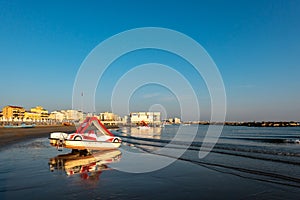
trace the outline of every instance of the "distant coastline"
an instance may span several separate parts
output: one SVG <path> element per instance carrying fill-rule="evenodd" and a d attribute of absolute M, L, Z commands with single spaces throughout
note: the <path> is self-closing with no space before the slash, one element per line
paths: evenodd
<path fill-rule="evenodd" d="M 184 124 L 190 124 L 209 125 L 217 125 L 234 126 L 238 126 L 257 127 L 299 127 L 300 125 L 300 123 L 299 122 L 291 121 L 269 121 L 265 122 L 265 121 L 258 122 L 254 121 L 250 122 L 223 122 L 225 123 L 219 122 L 215 122 L 201 121 L 196 123 L 194 122 L 188 122 Z"/>
<path fill-rule="evenodd" d="M 171 125 L 173 124 L 176 125 L 184 124 L 203 125 L 218 125 L 233 126 L 237 126 L 258 127 L 300 127 L 300 123 L 299 122 L 291 121 L 259 121 L 239 122 L 219 122 L 199 121 L 187 121 L 189 122 L 175 123 L 167 123 Z M 70 125 L 66 125 L 66 123 L 62 123 L 58 122 L 54 123 L 37 122 L 33 123 L 28 123 L 27 121 L 26 125 L 35 124 L 37 128 L 38 127 L 53 127 L 68 126 L 72 125 L 73 126 L 75 125 L 73 123 L 69 123 Z M 118 128 L 121 126 L 133 126 L 133 124 L 108 124 L 104 123 L 107 121 L 103 121 L 104 125 L 108 128 L 110 129 L 114 128 Z M 0 122 L 0 126 L 1 130 L 5 125 L 19 125 L 22 123 L 18 122 Z"/>

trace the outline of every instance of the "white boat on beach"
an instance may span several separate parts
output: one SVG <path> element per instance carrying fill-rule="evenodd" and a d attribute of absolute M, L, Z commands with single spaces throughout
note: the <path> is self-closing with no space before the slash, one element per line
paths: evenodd
<path fill-rule="evenodd" d="M 107 150 L 116 149 L 120 147 L 122 140 L 118 137 L 116 137 L 107 129 L 104 126 L 97 118 L 93 117 L 88 117 L 78 128 L 75 133 L 70 134 L 62 132 L 57 132 L 51 133 L 49 139 L 51 145 L 57 147 L 58 149 L 65 148 L 83 150 Z"/>
<path fill-rule="evenodd" d="M 97 141 L 91 141 L 87 140 L 83 141 L 70 140 L 66 140 L 64 144 L 65 149 L 66 148 L 82 150 L 88 149 L 86 150 L 107 150 L 116 149 L 120 147 L 121 143 L 119 142 L 115 142 Z"/>

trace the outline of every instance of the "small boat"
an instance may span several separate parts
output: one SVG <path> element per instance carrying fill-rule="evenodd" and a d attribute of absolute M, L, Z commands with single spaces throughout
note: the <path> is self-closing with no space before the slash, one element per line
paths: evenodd
<path fill-rule="evenodd" d="M 28 125 L 24 123 L 20 124 L 22 125 L 5 125 L 4 128 L 34 128 L 35 126 L 35 124 Z"/>
<path fill-rule="evenodd" d="M 140 125 L 136 128 L 141 129 L 150 129 L 149 125 L 143 120 L 138 124 Z"/>
<path fill-rule="evenodd" d="M 55 132 L 51 133 L 49 139 L 51 145 L 57 147 L 59 151 L 63 148 L 75 149 L 80 150 L 107 150 L 116 149 L 120 147 L 122 141 L 119 137 L 115 137 L 96 117 L 87 117 L 83 123 L 78 128 L 75 133 L 70 134 L 62 132 Z"/>

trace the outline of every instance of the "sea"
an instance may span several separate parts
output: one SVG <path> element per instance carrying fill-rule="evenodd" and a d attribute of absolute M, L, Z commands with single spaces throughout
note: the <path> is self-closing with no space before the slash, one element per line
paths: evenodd
<path fill-rule="evenodd" d="M 50 146 L 48 138 L 38 138 L 29 140 L 0 148 L 0 199 L 53 199 L 57 198 L 68 199 L 223 199 L 299 199 L 300 189 L 300 127 L 275 127 L 211 126 L 212 130 L 223 130 L 220 134 L 210 134 L 208 125 L 167 125 L 163 127 L 127 127 L 111 130 L 114 134 L 122 139 L 122 146 L 119 150 L 84 152 L 76 152 L 69 149 L 60 149 Z"/>

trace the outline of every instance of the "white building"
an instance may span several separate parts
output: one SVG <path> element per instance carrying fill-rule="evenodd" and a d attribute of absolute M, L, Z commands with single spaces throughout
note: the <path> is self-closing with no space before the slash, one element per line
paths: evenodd
<path fill-rule="evenodd" d="M 109 112 L 102 112 L 104 113 L 100 113 L 99 116 L 100 121 L 121 121 L 121 117 L 116 114 Z"/>
<path fill-rule="evenodd" d="M 50 113 L 49 118 L 49 119 L 61 122 L 64 120 L 65 120 L 65 114 L 61 112 L 57 111 L 54 111 Z"/>
<path fill-rule="evenodd" d="M 181 123 L 181 119 L 176 117 L 174 118 L 169 118 L 167 121 L 171 122 L 169 123 L 180 124 Z"/>
<path fill-rule="evenodd" d="M 176 118 L 176 116 L 173 121 L 175 124 L 180 124 L 181 122 L 180 118 Z"/>
<path fill-rule="evenodd" d="M 54 111 L 50 113 L 49 118 L 49 119 L 61 122 L 66 120 L 69 121 L 79 121 L 84 119 L 84 115 L 81 111 L 73 110 L 62 110 L 60 111 Z"/>
<path fill-rule="evenodd" d="M 98 118 L 99 118 L 100 121 L 105 125 L 114 125 L 125 124 L 123 120 L 119 115 L 109 112 L 102 112 L 104 113 L 100 113 Z"/>
<path fill-rule="evenodd" d="M 62 110 L 61 112 L 64 113 L 65 117 L 66 120 L 73 121 L 78 121 L 83 120 L 83 113 L 82 111 L 74 110 L 65 110 L 67 111 Z"/>
<path fill-rule="evenodd" d="M 160 118 L 160 112 L 131 112 L 129 116 L 130 118 L 130 122 L 133 124 L 138 124 L 142 121 L 143 121 L 149 124 L 159 124 L 161 123 Z"/>

